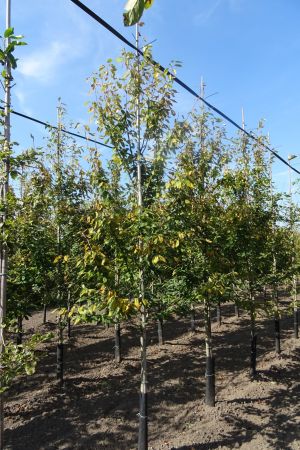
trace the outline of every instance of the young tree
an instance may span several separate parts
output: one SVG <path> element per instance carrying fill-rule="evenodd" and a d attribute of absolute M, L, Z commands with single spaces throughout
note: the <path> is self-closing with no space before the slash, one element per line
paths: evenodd
<path fill-rule="evenodd" d="M 128 233 L 126 263 L 130 269 L 132 279 L 131 290 L 135 291 L 133 296 L 140 310 L 141 336 L 141 367 L 139 449 L 147 449 L 147 399 L 146 330 L 148 312 L 151 308 L 150 301 L 149 267 L 152 263 L 153 255 L 150 250 L 151 246 L 153 219 L 153 204 L 159 196 L 159 189 L 158 179 L 162 180 L 161 174 L 170 148 L 167 144 L 173 125 L 173 116 L 174 90 L 172 86 L 172 77 L 169 72 L 162 73 L 156 65 L 152 63 L 150 49 L 146 48 L 148 57 L 142 60 L 138 56 L 125 51 L 117 62 L 123 66 L 121 70 L 109 59 L 107 66 L 101 66 L 98 74 L 92 78 L 92 90 L 96 98 L 89 109 L 94 113 L 101 136 L 108 139 L 114 149 L 114 155 L 120 167 L 120 176 L 126 186 L 126 212 L 122 227 L 127 226 L 131 233 Z M 118 263 L 115 252 L 111 252 L 109 273 L 114 273 Z M 106 263 L 97 277 L 101 278 L 105 291 L 112 277 L 103 276 Z M 102 246 L 96 250 L 95 260 L 101 253 L 106 254 Z M 119 277 L 122 286 L 122 269 Z M 120 299 L 117 295 L 118 301 L 116 305 L 120 306 Z"/>
<path fill-rule="evenodd" d="M 233 270 L 237 275 L 236 289 L 238 287 L 239 303 L 250 313 L 251 331 L 251 353 L 250 374 L 252 378 L 256 373 L 256 348 L 257 338 L 255 322 L 258 311 L 264 307 L 257 299 L 257 294 L 262 292 L 273 266 L 273 257 L 269 245 L 269 237 L 272 233 L 273 219 L 273 212 L 270 206 L 269 172 L 264 150 L 259 142 L 251 146 L 249 141 L 242 137 L 237 143 L 237 165 L 228 171 L 226 187 L 229 198 L 228 215 L 228 225 L 232 231 L 231 248 L 229 255 Z"/>
<path fill-rule="evenodd" d="M 224 217 L 226 213 L 223 191 L 224 175 L 225 169 L 231 158 L 230 148 L 225 145 L 223 128 L 218 125 L 218 121 L 213 120 L 208 113 L 203 111 L 192 111 L 188 128 L 188 134 L 185 147 L 178 157 L 177 166 L 169 182 L 168 200 L 169 206 L 169 215 L 172 219 L 172 228 L 177 230 L 178 235 L 183 237 L 182 242 L 178 242 L 178 248 L 177 263 L 173 273 L 185 287 L 186 299 L 190 306 L 199 305 L 203 311 L 205 324 L 206 338 L 206 402 L 210 405 L 215 405 L 214 382 L 214 361 L 212 349 L 211 328 L 211 306 L 219 303 L 221 299 L 226 300 L 227 289 L 231 278 L 231 268 L 225 251 L 228 231 Z"/>

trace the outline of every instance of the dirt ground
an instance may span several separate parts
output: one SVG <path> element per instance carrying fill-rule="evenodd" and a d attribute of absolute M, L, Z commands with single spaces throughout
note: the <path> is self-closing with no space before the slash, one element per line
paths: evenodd
<path fill-rule="evenodd" d="M 213 339 L 216 361 L 216 372 L 217 402 L 214 408 L 206 406 L 203 401 L 205 389 L 205 364 L 203 323 L 198 320 L 196 333 L 190 333 L 188 320 L 180 319 L 167 322 L 164 330 L 166 342 L 161 348 L 157 344 L 155 324 L 149 326 L 149 450 L 191 450 L 222 449 L 265 450 L 269 449 L 286 450 L 300 449 L 300 340 L 292 339 L 293 319 L 288 317 L 282 321 L 282 355 L 277 357 L 274 351 L 273 324 L 271 320 L 260 320 L 258 327 L 258 376 L 254 382 L 248 379 L 249 351 L 249 322 L 247 316 L 234 317 L 233 304 L 223 308 L 223 325 L 213 324 Z M 72 337 L 67 345 L 65 383 L 63 390 L 58 387 L 55 377 L 55 344 L 46 344 L 48 354 L 40 361 L 36 375 L 21 378 L 7 393 L 5 408 L 5 450 L 96 449 L 130 450 L 137 448 L 139 369 L 139 333 L 137 325 L 122 324 L 122 362 L 118 366 L 114 361 L 114 328 L 105 329 L 102 325 L 75 326 L 72 332 Z M 53 315 L 49 313 L 47 326 L 42 326 L 42 313 L 37 313 L 26 324 L 26 329 L 50 330 L 55 328 Z"/>

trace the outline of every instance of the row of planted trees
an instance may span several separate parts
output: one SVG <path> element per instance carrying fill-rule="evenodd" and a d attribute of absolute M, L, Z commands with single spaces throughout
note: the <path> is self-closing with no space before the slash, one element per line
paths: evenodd
<path fill-rule="evenodd" d="M 242 134 L 232 137 L 222 123 L 199 104 L 185 117 L 178 118 L 175 111 L 176 95 L 173 85 L 174 66 L 164 73 L 151 61 L 151 51 L 148 47 L 145 58 L 124 51 L 115 63 L 111 59 L 92 76 L 90 112 L 97 125 L 98 137 L 111 146 L 104 157 L 96 147 L 81 148 L 63 133 L 66 121 L 64 106 L 59 103 L 57 130 L 50 129 L 46 145 L 42 149 L 33 147 L 14 158 L 10 170 L 14 180 L 9 191 L 6 222 L 2 245 L 6 244 L 9 251 L 7 328 L 16 332 L 16 346 L 9 334 L 5 343 L 6 352 L 2 353 L 1 389 L 6 388 L 24 366 L 19 360 L 25 351 L 28 356 L 26 369 L 31 371 L 36 361 L 31 340 L 29 349 L 22 341 L 22 320 L 38 309 L 50 307 L 58 308 L 57 343 L 58 378 L 63 384 L 63 358 L 64 328 L 71 334 L 71 324 L 95 322 L 114 324 L 116 341 L 115 349 L 116 361 L 121 361 L 121 322 L 133 318 L 140 320 L 141 367 L 139 450 L 147 448 L 147 327 L 149 322 L 157 321 L 159 338 L 163 342 L 163 323 L 171 316 L 202 314 L 205 325 L 206 377 L 206 402 L 214 406 L 214 357 L 211 328 L 211 309 L 217 307 L 220 316 L 221 304 L 230 301 L 249 313 L 250 375 L 255 377 L 257 336 L 255 324 L 258 314 L 264 313 L 274 318 L 276 349 L 280 353 L 280 318 L 283 312 L 278 297 L 278 288 L 284 285 L 293 286 L 293 300 L 289 307 L 295 311 L 295 335 L 297 335 L 297 299 L 294 280 L 298 270 L 296 211 L 286 198 L 273 191 L 271 175 L 272 160 L 263 147 L 267 140 L 260 125 L 257 131 L 258 141 L 254 142 Z M 33 343 L 46 338 L 36 335 Z M 14 367 L 11 363 L 14 357 L 18 362 Z"/>

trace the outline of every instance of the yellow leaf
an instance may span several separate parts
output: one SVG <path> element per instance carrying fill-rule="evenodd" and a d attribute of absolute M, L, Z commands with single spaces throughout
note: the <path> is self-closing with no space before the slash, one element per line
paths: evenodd
<path fill-rule="evenodd" d="M 155 255 L 157 256 L 153 257 L 152 262 L 153 264 L 157 264 L 159 262 L 166 262 L 166 259 L 161 255 Z"/>
<path fill-rule="evenodd" d="M 134 303 L 133 301 L 134 307 L 138 310 L 139 310 L 141 306 L 139 299 L 140 298 L 134 298 Z"/>
<path fill-rule="evenodd" d="M 155 0 L 145 0 L 145 8 L 147 9 L 149 8 L 153 5 L 154 1 Z"/>

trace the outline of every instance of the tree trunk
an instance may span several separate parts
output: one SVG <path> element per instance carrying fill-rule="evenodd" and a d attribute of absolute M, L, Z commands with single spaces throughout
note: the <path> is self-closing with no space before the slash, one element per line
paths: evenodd
<path fill-rule="evenodd" d="M 240 317 L 240 313 L 239 308 L 235 303 L 235 315 L 236 317 Z"/>
<path fill-rule="evenodd" d="M 250 314 L 251 316 L 251 348 L 250 365 L 250 369 L 249 373 L 251 378 L 255 377 L 257 372 L 256 369 L 257 346 L 257 338 L 255 324 L 255 315 L 253 309 Z"/>
<path fill-rule="evenodd" d="M 218 302 L 217 307 L 217 322 L 220 327 L 222 323 L 221 307 L 221 304 L 222 303 Z"/>
<path fill-rule="evenodd" d="M 208 302 L 205 302 L 205 336 L 206 358 L 206 386 L 205 403 L 210 406 L 215 407 L 215 360 L 212 354 L 212 350 L 211 327 L 211 323 L 210 308 Z"/>
<path fill-rule="evenodd" d="M 294 338 L 298 339 L 299 337 L 299 315 L 298 308 L 296 307 L 294 307 Z"/>
<path fill-rule="evenodd" d="M 23 331 L 23 320 L 22 316 L 19 316 L 18 319 L 18 324 L 17 335 L 17 339 L 16 341 L 17 345 L 22 345 Z"/>
<path fill-rule="evenodd" d="M 71 318 L 69 316 L 70 311 L 71 307 L 70 296 L 70 290 L 68 290 L 67 308 L 68 312 L 67 321 L 67 336 L 69 340 L 71 337 Z"/>
<path fill-rule="evenodd" d="M 277 354 L 280 354 L 281 352 L 280 332 L 280 319 L 275 317 L 274 321 L 275 335 L 275 350 Z"/>
<path fill-rule="evenodd" d="M 281 352 L 281 345 L 280 326 L 280 318 L 279 311 L 278 296 L 278 292 L 277 287 L 278 286 L 274 285 L 273 290 L 273 297 L 275 305 L 274 325 L 275 337 L 275 350 L 276 354 L 280 354 Z"/>
<path fill-rule="evenodd" d="M 115 326 L 115 362 L 119 364 L 121 361 L 121 336 L 120 323 L 116 323 Z"/>
<path fill-rule="evenodd" d="M 158 339 L 158 343 L 159 345 L 163 345 L 164 344 L 163 333 L 163 321 L 162 319 L 158 319 L 157 322 Z"/>
<path fill-rule="evenodd" d="M 294 306 L 293 304 L 294 310 L 294 338 L 297 339 L 299 338 L 299 317 L 297 301 L 297 279 L 294 275 L 293 280 L 293 300 Z"/>
<path fill-rule="evenodd" d="M 0 185 L 1 209 L 0 220 L 1 226 L 2 240 L 0 248 L 0 268 L 1 272 L 0 281 L 0 356 L 3 352 L 5 343 L 5 330 L 3 327 L 6 315 L 7 297 L 7 280 L 8 258 L 8 246 L 6 242 L 6 226 L 8 203 L 7 198 L 9 190 L 10 161 L 11 139 L 11 134 L 10 130 L 11 124 L 10 120 L 11 98 L 11 85 L 12 81 L 11 70 L 11 63 L 9 59 L 5 57 L 5 64 L 3 68 L 7 74 L 3 77 L 5 93 L 4 100 L 4 127 L 3 131 L 4 139 L 2 143 L 2 151 L 8 155 L 3 157 L 2 161 L 1 186 Z M 0 450 L 4 449 L 4 399 L 3 392 L 0 396 Z M 11 0 L 6 0 L 6 29 L 11 29 Z M 10 36 L 3 42 L 6 50 L 10 44 Z"/>
<path fill-rule="evenodd" d="M 140 339 L 141 357 L 141 373 L 140 396 L 139 427 L 138 446 L 138 450 L 148 450 L 148 426 L 147 387 L 147 349 L 146 334 L 147 312 L 144 303 L 145 290 L 144 287 L 144 262 L 142 254 L 143 246 L 142 236 L 138 238 L 138 247 L 141 252 L 139 258 L 139 298 L 141 302 L 141 335 Z M 137 203 L 139 212 L 139 216 L 142 212 L 143 208 L 143 191 L 142 164 L 141 141 L 141 124 L 140 117 L 141 113 L 140 102 L 140 89 L 138 86 L 138 91 L 136 99 L 137 103 L 136 127 L 137 131 L 137 153 L 136 158 L 137 186 Z M 140 57 L 138 49 L 136 53 L 138 76 L 140 76 Z M 136 25 L 136 48 L 139 49 L 139 32 L 138 25 Z"/>
<path fill-rule="evenodd" d="M 191 313 L 190 317 L 191 323 L 190 321 L 191 325 L 191 331 L 194 332 L 195 332 L 196 328 L 195 321 L 195 310 L 193 306 L 191 309 Z"/>
<path fill-rule="evenodd" d="M 264 304 L 266 304 L 267 300 L 267 289 L 265 285 L 263 288 L 263 294 Z"/>
<path fill-rule="evenodd" d="M 67 336 L 69 340 L 71 337 L 71 319 L 69 316 L 67 319 Z"/>
<path fill-rule="evenodd" d="M 64 353 L 63 332 L 63 326 L 61 322 L 61 319 L 59 317 L 58 324 L 58 332 L 57 353 L 57 360 L 56 375 L 57 379 L 59 382 L 60 387 L 63 387 L 64 381 Z"/>
<path fill-rule="evenodd" d="M 138 450 L 148 450 L 148 421 L 147 388 L 147 361 L 146 352 L 147 348 L 146 335 L 146 313 L 145 308 L 146 307 L 142 306 L 141 325 L 141 336 L 140 340 L 141 356 L 141 374 L 140 397 L 139 425 Z"/>
<path fill-rule="evenodd" d="M 47 320 L 47 305 L 45 302 L 43 309 L 43 324 L 46 324 Z"/>

